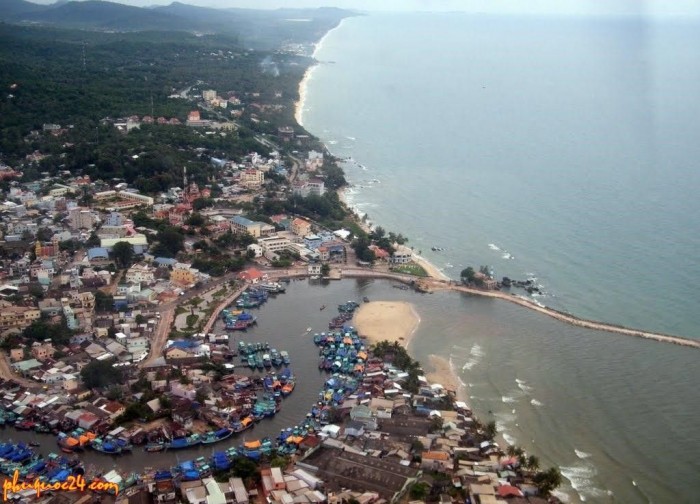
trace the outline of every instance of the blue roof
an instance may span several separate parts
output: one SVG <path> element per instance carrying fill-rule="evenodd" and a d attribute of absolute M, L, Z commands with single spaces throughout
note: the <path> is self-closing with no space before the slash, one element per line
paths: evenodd
<path fill-rule="evenodd" d="M 164 265 L 171 266 L 177 263 L 177 260 L 173 258 L 162 257 L 158 257 L 154 259 L 154 262 L 158 264 L 159 265 Z"/>
<path fill-rule="evenodd" d="M 108 252 L 106 248 L 98 247 L 93 247 L 95 248 L 88 249 L 87 253 L 89 261 L 90 260 L 98 258 L 108 258 L 109 256 Z"/>
<path fill-rule="evenodd" d="M 233 222 L 237 224 L 245 226 L 249 226 L 254 224 L 254 222 L 249 219 L 246 218 L 241 216 L 235 216 L 230 220 Z"/>
<path fill-rule="evenodd" d="M 191 348 L 195 348 L 199 346 L 199 342 L 192 340 L 176 340 L 172 342 L 171 347 L 179 348 L 182 349 Z"/>

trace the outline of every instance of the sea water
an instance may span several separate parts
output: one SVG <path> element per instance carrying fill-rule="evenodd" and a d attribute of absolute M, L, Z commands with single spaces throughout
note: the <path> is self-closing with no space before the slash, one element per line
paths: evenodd
<path fill-rule="evenodd" d="M 700 198 L 700 141 L 700 32 L 697 22 L 636 17 L 501 17 L 460 14 L 374 14 L 350 19 L 324 39 L 315 56 L 322 62 L 309 79 L 303 113 L 304 126 L 323 140 L 336 156 L 353 159 L 344 164 L 351 184 L 347 200 L 374 223 L 409 236 L 410 244 L 455 279 L 466 266 L 488 265 L 497 277 L 530 278 L 541 288 L 538 302 L 584 317 L 690 337 L 700 337 L 696 284 L 700 279 Z M 693 419 L 700 411 L 696 350 L 568 327 L 517 307 L 484 300 L 445 301 L 423 307 L 423 325 L 447 315 L 452 320 L 420 331 L 411 348 L 421 360 L 436 352 L 449 359 L 465 386 L 464 392 L 482 417 L 491 411 L 505 438 L 562 467 L 569 499 L 602 502 L 692 501 L 688 488 L 700 467 L 687 453 L 700 453 L 700 438 Z"/>

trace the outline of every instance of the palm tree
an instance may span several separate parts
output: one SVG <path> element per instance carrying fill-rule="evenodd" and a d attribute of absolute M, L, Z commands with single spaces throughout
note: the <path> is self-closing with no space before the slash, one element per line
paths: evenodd
<path fill-rule="evenodd" d="M 539 469 L 540 464 L 539 459 L 536 455 L 530 455 L 527 460 L 527 464 L 526 465 L 528 470 L 535 472 Z"/>

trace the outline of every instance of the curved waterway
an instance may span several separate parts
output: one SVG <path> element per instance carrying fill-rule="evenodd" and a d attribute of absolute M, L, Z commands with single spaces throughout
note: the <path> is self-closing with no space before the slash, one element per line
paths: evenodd
<path fill-rule="evenodd" d="M 359 299 L 410 301 L 422 320 L 408 350 L 426 363 L 433 352 L 447 357 L 464 385 L 460 391 L 483 420 L 495 419 L 507 439 L 540 456 L 543 465 L 559 464 L 568 480 L 564 488 L 573 502 L 584 498 L 591 502 L 693 502 L 693 485 L 700 470 L 700 436 L 695 419 L 700 407 L 696 387 L 700 379 L 696 350 L 576 327 L 538 315 L 523 307 L 500 301 L 448 292 L 421 294 L 393 288 L 393 281 L 357 279 L 320 284 L 301 280 L 290 283 L 286 294 L 275 297 L 255 313 L 260 320 L 256 328 L 236 335 L 236 341 L 266 341 L 277 348 L 289 350 L 298 385 L 274 418 L 258 423 L 255 428 L 218 445 L 149 455 L 137 448 L 132 455 L 109 457 L 89 451 L 80 456 L 85 462 L 107 470 L 115 466 L 127 470 L 166 467 L 256 438 L 276 435 L 281 429 L 301 421 L 317 397 L 325 376 L 317 370 L 318 352 L 306 330 L 324 331 L 338 304 Z M 2 431 L 3 439 L 42 440 L 41 452 L 57 451 L 54 437 L 17 431 L 9 427 Z"/>

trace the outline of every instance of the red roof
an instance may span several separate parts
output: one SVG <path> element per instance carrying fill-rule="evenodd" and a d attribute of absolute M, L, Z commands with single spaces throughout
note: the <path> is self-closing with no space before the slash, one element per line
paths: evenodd
<path fill-rule="evenodd" d="M 500 497 L 523 497 L 523 494 L 520 489 L 511 485 L 501 485 L 497 490 L 497 495 Z"/>
<path fill-rule="evenodd" d="M 238 274 L 240 278 L 246 280 L 253 280 L 262 278 L 263 275 L 261 271 L 255 268 L 250 268 Z"/>

